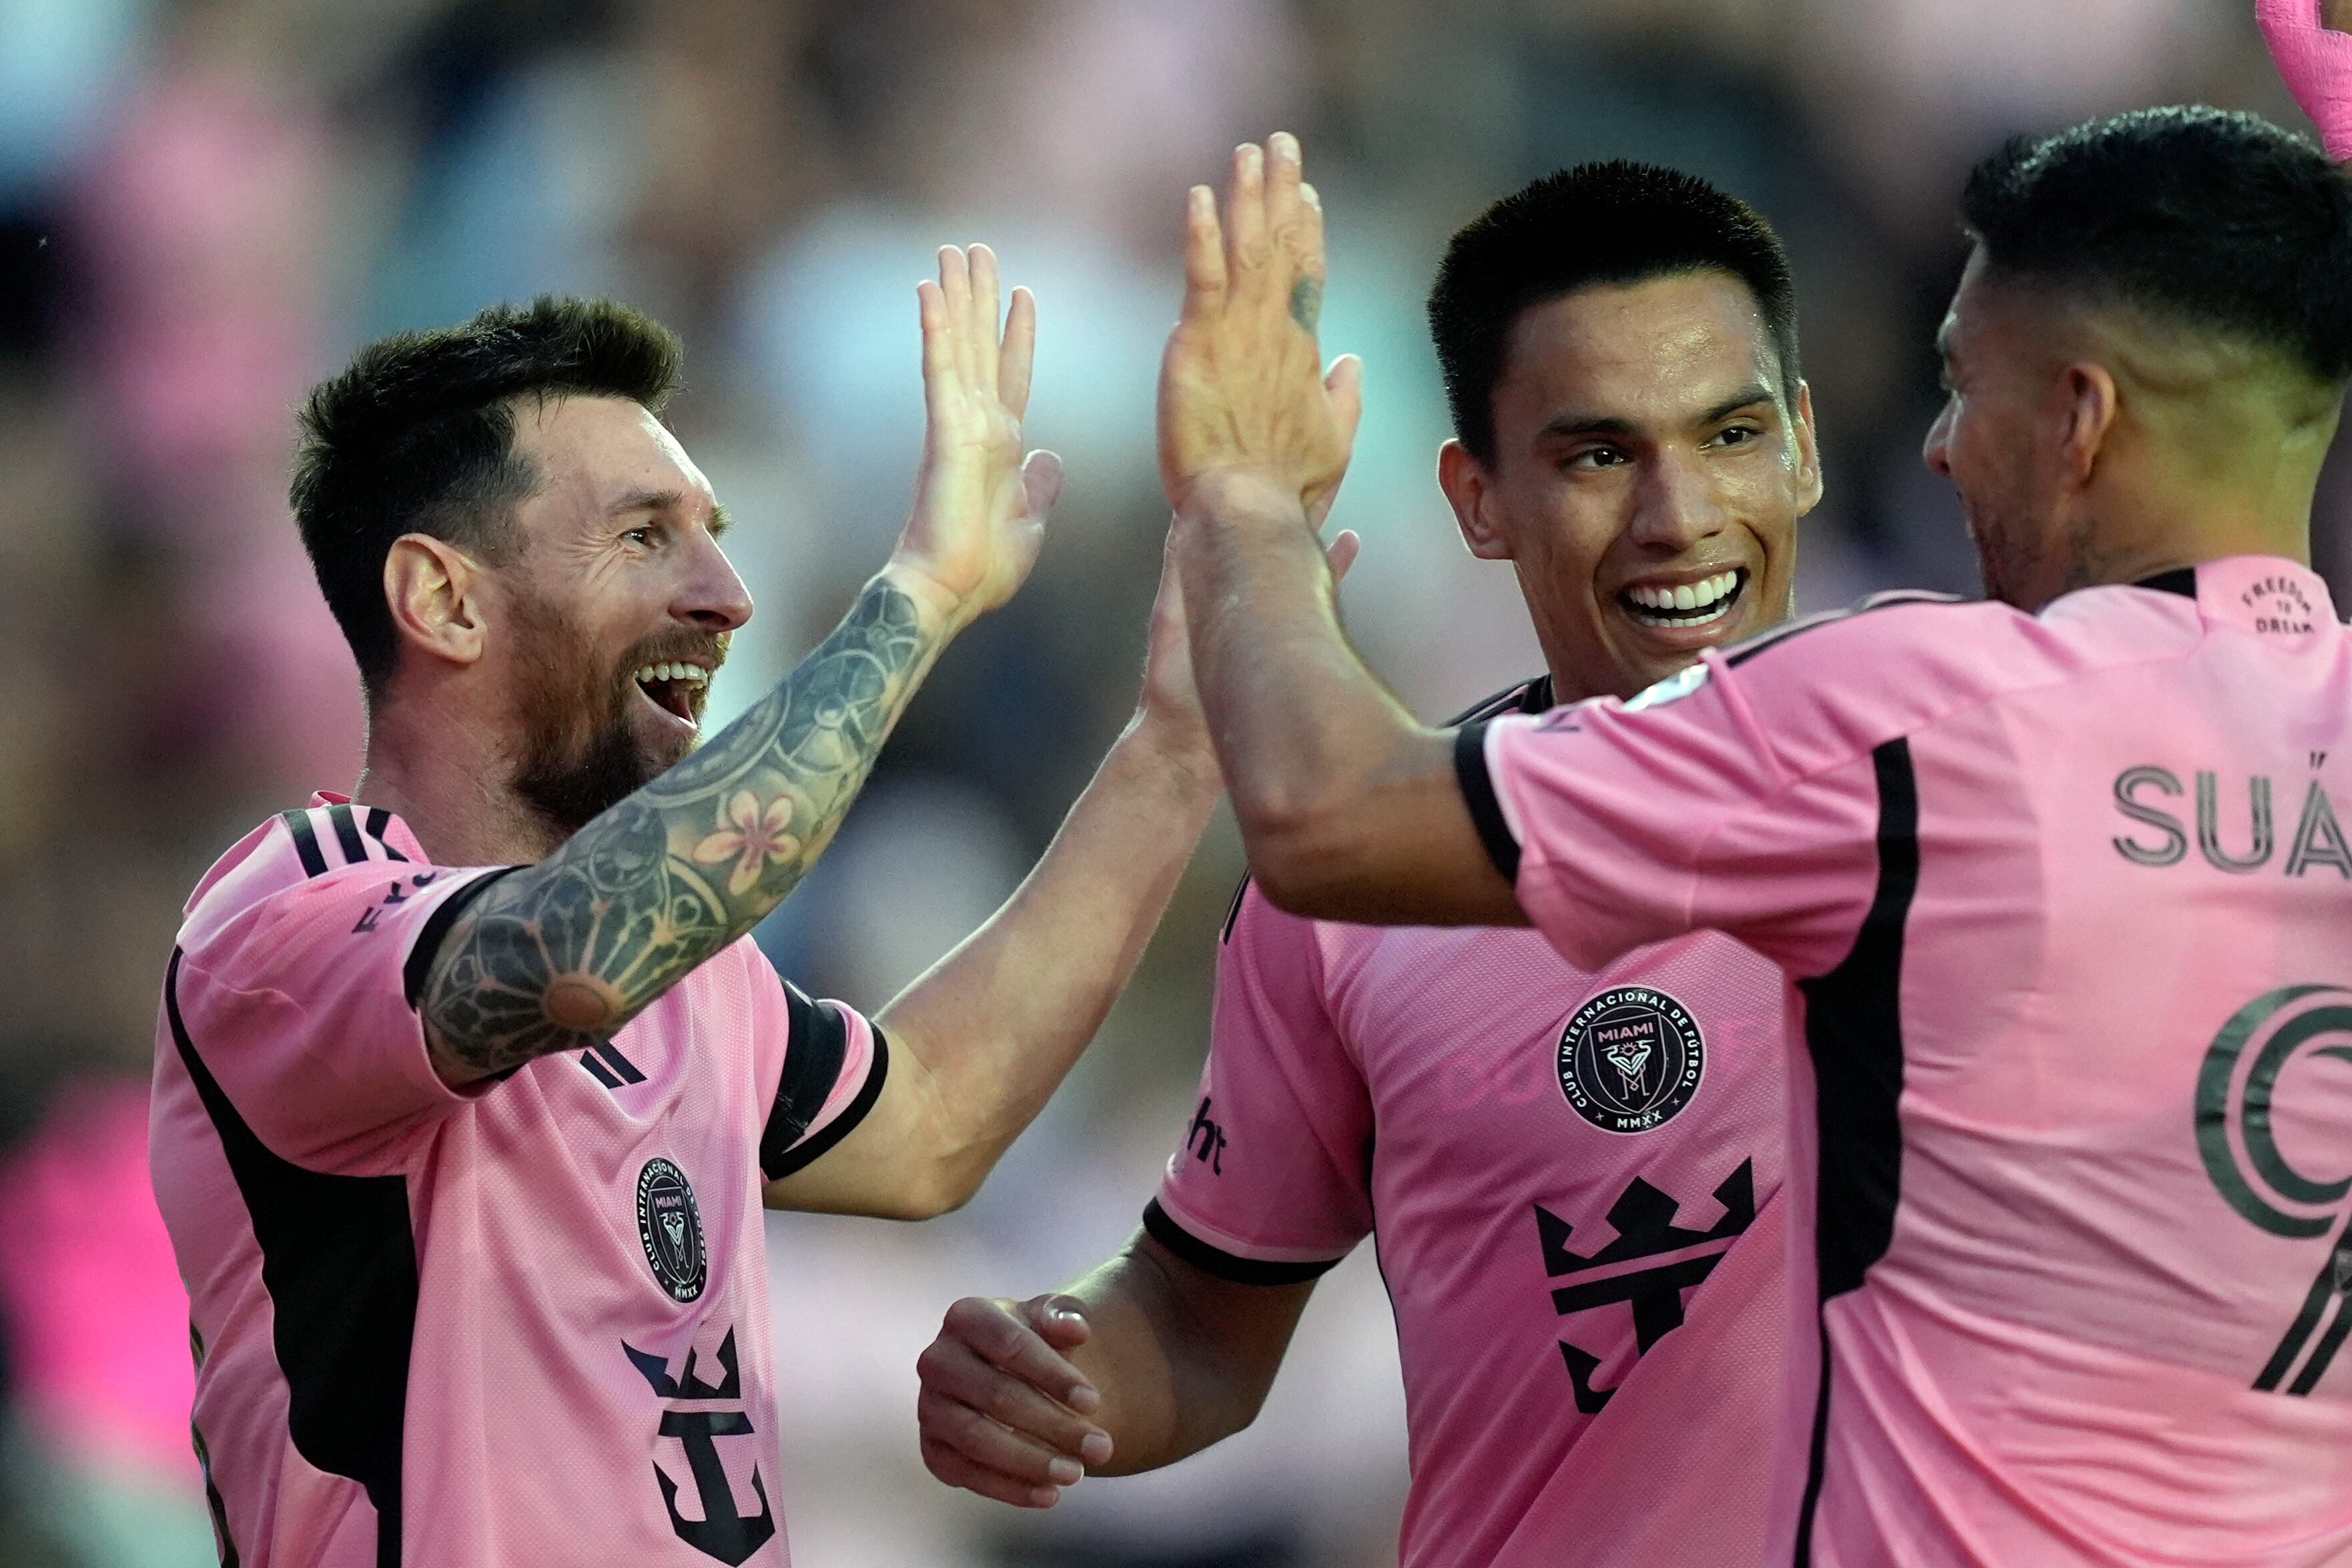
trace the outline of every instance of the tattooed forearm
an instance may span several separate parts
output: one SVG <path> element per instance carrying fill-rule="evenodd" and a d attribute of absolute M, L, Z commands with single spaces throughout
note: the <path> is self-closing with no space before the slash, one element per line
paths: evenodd
<path fill-rule="evenodd" d="M 432 967 L 422 1006 L 444 1050 L 471 1077 L 497 1072 L 551 1052 L 588 1047 L 609 1036 L 694 967 L 749 930 L 784 898 L 822 852 L 865 780 L 888 732 L 944 639 L 898 586 L 877 577 L 837 629 L 760 703 L 677 766 L 592 822 L 545 861 L 501 879 L 453 924 Z"/>

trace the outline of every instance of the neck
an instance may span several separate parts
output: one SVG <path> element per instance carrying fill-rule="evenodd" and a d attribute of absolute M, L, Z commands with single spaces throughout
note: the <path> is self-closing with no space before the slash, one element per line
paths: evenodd
<path fill-rule="evenodd" d="M 545 858 L 562 840 L 506 785 L 507 765 L 501 734 L 479 724 L 433 714 L 429 724 L 407 704 L 388 701 L 372 705 L 364 764 L 353 798 L 360 804 L 381 806 L 401 816 L 436 865 L 467 866 L 530 863 Z"/>
<path fill-rule="evenodd" d="M 2063 576 L 2042 601 L 2080 587 L 2136 583 L 2166 572 L 2240 555 L 2268 555 L 2310 565 L 2309 512 L 2316 479 L 2316 462 L 2306 466 L 2288 458 L 2233 483 L 2179 483 L 2159 479 L 2139 494 L 2115 497 L 2076 528 L 2064 544 Z"/>

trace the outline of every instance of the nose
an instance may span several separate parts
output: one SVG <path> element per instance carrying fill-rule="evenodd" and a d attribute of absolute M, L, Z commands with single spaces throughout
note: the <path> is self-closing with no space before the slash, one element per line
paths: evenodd
<path fill-rule="evenodd" d="M 731 633 L 749 622 L 754 608 L 751 594 L 717 541 L 707 533 L 695 534 L 693 563 L 672 605 L 672 616 L 710 633 Z"/>
<path fill-rule="evenodd" d="M 1952 403 L 1948 399 L 1926 435 L 1922 454 L 1924 463 L 1931 471 L 1947 479 L 1950 479 L 1949 448 L 1954 421 L 1954 412 Z"/>
<path fill-rule="evenodd" d="M 1635 498 L 1635 509 L 1629 532 L 1635 542 L 1660 553 L 1671 555 L 1688 549 L 1727 526 L 1728 518 L 1717 488 L 1694 455 L 1669 448 L 1646 465 Z"/>

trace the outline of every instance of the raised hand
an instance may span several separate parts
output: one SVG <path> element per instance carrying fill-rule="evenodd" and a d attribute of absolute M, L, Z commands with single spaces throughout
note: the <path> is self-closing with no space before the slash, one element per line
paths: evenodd
<path fill-rule="evenodd" d="M 1344 356 L 1325 375 L 1315 334 L 1326 277 L 1320 199 L 1306 183 L 1296 138 L 1277 132 L 1264 149 L 1247 143 L 1235 152 L 1222 225 L 1215 197 L 1205 185 L 1193 188 L 1188 197 L 1184 306 L 1163 356 L 1159 405 L 1160 464 L 1168 499 L 1181 511 L 1195 481 L 1221 472 L 1245 472 L 1297 496 L 1311 512 L 1325 507 L 1344 471 L 1360 405 L 1360 362 Z"/>
<path fill-rule="evenodd" d="M 1047 1508 L 1091 1466 L 1100 1466 L 1111 1458 L 1111 1438 L 1084 1415 L 1100 1405 L 1099 1394 L 1061 1353 L 1085 1342 L 1090 1333 L 1075 1298 L 1044 1295 L 1021 1303 L 972 1297 L 950 1307 L 939 1335 L 918 1359 L 919 1447 L 927 1468 L 940 1481 L 1019 1507 Z"/>
<path fill-rule="evenodd" d="M 2255 14 L 2283 80 L 2302 109 L 2318 127 L 2329 156 L 2341 163 L 2352 160 L 2352 0 L 2256 0 Z"/>
<path fill-rule="evenodd" d="M 1037 555 L 1047 512 L 1061 489 L 1061 461 L 1050 451 L 1024 452 L 1021 426 L 1029 392 L 1035 331 L 1035 304 L 1027 289 L 1015 289 L 1000 329 L 997 261 L 988 247 L 976 245 L 967 253 L 951 246 L 940 250 L 940 280 L 918 285 L 928 426 L 914 506 L 892 560 L 940 588 L 959 619 L 967 619 L 1003 605 L 1024 581 Z"/>

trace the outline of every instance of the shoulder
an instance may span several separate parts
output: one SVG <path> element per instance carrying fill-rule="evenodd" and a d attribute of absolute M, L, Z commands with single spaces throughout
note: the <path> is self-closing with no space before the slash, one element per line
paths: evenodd
<path fill-rule="evenodd" d="M 200 880 L 184 910 L 182 946 L 195 946 L 262 904 L 310 892 L 328 895 L 362 880 L 372 883 L 391 862 L 412 868 L 410 858 L 386 842 L 380 821 L 371 830 L 370 819 L 383 815 L 343 805 L 289 810 L 265 820 L 224 853 Z"/>
<path fill-rule="evenodd" d="M 1838 765 L 1885 742 L 1928 729 L 1955 713 L 2016 693 L 2049 688 L 2150 657 L 2175 639 L 2160 636 L 2152 648 L 2147 632 L 2168 628 L 2180 619 L 2161 595 L 2126 588 L 2074 594 L 2037 617 L 2001 603 L 1918 593 L 1881 594 L 1849 608 L 1810 616 L 1706 657 L 1714 675 L 1793 773 L 1802 774 Z"/>

